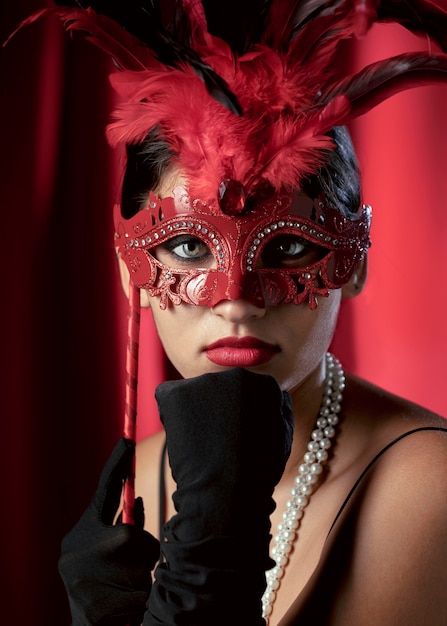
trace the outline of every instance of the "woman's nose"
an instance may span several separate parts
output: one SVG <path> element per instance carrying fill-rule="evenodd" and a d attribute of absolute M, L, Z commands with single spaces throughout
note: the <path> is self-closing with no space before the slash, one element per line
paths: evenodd
<path fill-rule="evenodd" d="M 255 305 L 247 300 L 241 298 L 233 300 L 225 299 L 221 300 L 211 308 L 212 313 L 217 316 L 221 317 L 232 323 L 241 323 L 253 318 L 260 318 L 264 317 L 266 311 L 265 307 L 259 307 Z"/>

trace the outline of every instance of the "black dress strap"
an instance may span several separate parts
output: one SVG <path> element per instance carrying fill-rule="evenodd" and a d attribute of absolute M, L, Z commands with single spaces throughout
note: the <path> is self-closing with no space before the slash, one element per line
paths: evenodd
<path fill-rule="evenodd" d="M 434 427 L 429 426 L 425 427 L 419 427 L 401 434 L 389 443 L 381 450 L 374 457 L 368 464 L 356 481 L 347 496 L 339 510 L 334 520 L 328 533 L 329 535 L 340 516 L 362 480 L 370 469 L 385 452 L 390 448 L 401 440 L 417 432 L 426 431 L 434 431 L 447 432 L 447 428 L 432 426 Z"/>
<path fill-rule="evenodd" d="M 160 458 L 159 475 L 159 537 L 161 541 L 162 535 L 162 530 L 163 526 L 166 521 L 167 507 L 166 480 L 165 473 L 165 465 L 167 450 L 167 444 L 166 439 L 163 445 Z"/>

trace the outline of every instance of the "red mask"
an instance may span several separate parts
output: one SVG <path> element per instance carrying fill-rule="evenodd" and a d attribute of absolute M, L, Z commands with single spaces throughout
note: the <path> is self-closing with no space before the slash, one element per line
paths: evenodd
<path fill-rule="evenodd" d="M 160 297 L 160 307 L 164 309 L 169 300 L 176 305 L 183 303 L 212 307 L 222 300 L 245 299 L 259 308 L 289 303 L 300 304 L 307 300 L 311 309 L 317 307 L 317 296 L 328 296 L 329 290 L 340 288 L 348 282 L 356 266 L 365 254 L 370 244 L 369 235 L 371 208 L 365 205 L 357 220 L 343 217 L 340 212 L 328 206 L 323 196 L 314 200 L 298 191 L 277 194 L 260 192 L 246 200 L 237 181 L 225 181 L 219 189 L 223 191 L 218 201 L 204 202 L 198 199 L 191 200 L 185 188 L 175 187 L 173 196 L 159 200 L 151 191 L 147 208 L 128 219 L 122 218 L 119 206 L 115 207 L 116 245 L 129 270 L 134 286 L 148 290 L 149 295 Z M 205 245 L 208 253 L 206 267 L 193 257 L 184 259 L 174 254 L 168 265 L 157 260 L 157 246 L 168 243 L 167 248 L 173 248 L 197 239 Z"/>

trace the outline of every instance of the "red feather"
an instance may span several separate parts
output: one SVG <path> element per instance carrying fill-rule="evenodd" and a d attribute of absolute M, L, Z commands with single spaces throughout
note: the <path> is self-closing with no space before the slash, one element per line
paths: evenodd
<path fill-rule="evenodd" d="M 132 70 L 145 69 L 152 66 L 156 61 L 151 49 L 129 33 L 113 20 L 106 16 L 98 14 L 90 8 L 84 9 L 78 9 L 70 7 L 52 7 L 37 11 L 20 23 L 3 45 L 7 44 L 10 39 L 21 29 L 48 15 L 55 15 L 60 19 L 66 29 L 71 35 L 78 30 L 89 41 L 112 56 L 119 69 L 128 69 Z"/>
<path fill-rule="evenodd" d="M 111 144 L 141 142 L 153 126 L 160 127 L 190 182 L 191 193 L 206 200 L 215 196 L 220 180 L 231 177 L 245 185 L 247 192 L 264 177 L 276 187 L 294 184 L 323 163 L 332 141 L 325 135 L 332 126 L 345 124 L 399 91 L 418 85 L 447 79 L 447 54 L 414 53 L 380 61 L 362 69 L 354 75 L 339 78 L 340 68 L 336 66 L 336 57 L 341 40 L 364 35 L 374 22 L 395 22 L 417 34 L 422 34 L 446 48 L 447 12 L 430 0 L 275 0 L 262 2 L 262 16 L 270 3 L 270 11 L 263 34 L 256 28 L 246 32 L 257 32 L 257 38 L 242 56 L 233 50 L 227 41 L 208 32 L 205 12 L 200 0 L 183 0 L 179 15 L 180 31 L 187 40 L 177 41 L 165 29 L 158 40 L 151 21 L 147 41 L 142 42 L 105 15 L 98 15 L 91 9 L 56 8 L 40 11 L 22 24 L 29 24 L 48 12 L 58 15 L 69 32 L 81 31 L 86 38 L 113 56 L 121 71 L 112 75 L 112 83 L 122 100 L 106 133 Z M 161 42 L 158 55 L 151 49 L 151 40 Z M 166 41 L 173 45 L 172 54 L 166 49 Z"/>

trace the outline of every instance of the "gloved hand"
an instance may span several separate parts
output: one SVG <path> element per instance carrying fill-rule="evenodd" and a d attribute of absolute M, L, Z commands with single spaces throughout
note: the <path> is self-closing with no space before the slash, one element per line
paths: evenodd
<path fill-rule="evenodd" d="M 160 555 L 159 541 L 143 529 L 144 519 L 143 503 L 140 497 L 135 503 L 135 525 L 113 523 L 120 502 L 123 479 L 127 477 L 131 468 L 135 445 L 127 439 L 120 439 L 105 466 L 100 479 L 98 488 L 90 504 L 79 521 L 63 540 L 59 568 L 68 596 L 74 626 L 108 626 L 141 625 L 147 599 L 151 589 L 151 572 Z"/>
<path fill-rule="evenodd" d="M 177 488 L 173 498 L 177 513 L 164 526 L 161 548 L 165 563 L 160 563 L 155 572 L 155 580 L 144 619 L 144 626 L 175 624 L 217 626 L 237 623 L 252 626 L 263 624 L 261 600 L 265 587 L 265 571 L 275 565 L 269 556 L 271 522 L 270 515 L 276 507 L 271 494 L 281 477 L 290 452 L 293 434 L 293 418 L 288 394 L 282 392 L 273 377 L 235 368 L 220 373 L 203 375 L 194 379 L 164 383 L 157 388 L 156 395 L 162 420 L 166 433 L 169 460 Z"/>

